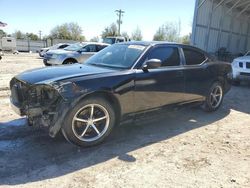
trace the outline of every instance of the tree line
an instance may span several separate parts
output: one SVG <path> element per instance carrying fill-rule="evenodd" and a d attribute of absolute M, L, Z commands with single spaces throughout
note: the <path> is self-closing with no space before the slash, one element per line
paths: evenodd
<path fill-rule="evenodd" d="M 153 40 L 158 41 L 162 41 L 177 42 L 187 44 L 191 43 L 190 42 L 190 38 L 191 34 L 187 35 L 181 37 L 180 34 L 181 28 L 180 23 L 170 22 L 166 22 L 166 23 L 160 26 L 156 31 L 153 37 Z M 50 38 L 55 39 L 60 39 L 80 41 L 86 41 L 86 37 L 82 34 L 83 32 L 82 28 L 76 23 L 72 22 L 68 23 L 65 23 L 61 25 L 56 26 L 53 28 L 48 36 L 44 36 L 43 39 L 46 39 Z M 22 32 L 19 30 L 14 32 L 13 34 L 9 35 L 2 30 L 0 30 L 0 37 L 7 36 L 11 36 L 16 38 L 17 39 L 23 39 L 38 40 L 40 39 L 38 35 L 33 33 L 26 33 Z M 118 31 L 117 24 L 113 23 L 106 27 L 105 27 L 101 34 L 101 37 L 104 38 L 108 36 L 118 36 Z M 132 32 L 130 36 L 127 32 L 123 32 L 122 31 L 121 36 L 129 38 L 132 40 L 139 41 L 143 40 L 143 36 L 142 31 L 138 26 Z M 99 41 L 99 38 L 100 37 L 96 36 L 92 38 L 91 37 L 90 41 L 95 42 Z"/>

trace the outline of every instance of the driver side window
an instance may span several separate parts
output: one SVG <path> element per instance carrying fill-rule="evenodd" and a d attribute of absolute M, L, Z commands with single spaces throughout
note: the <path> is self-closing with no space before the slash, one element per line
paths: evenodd
<path fill-rule="evenodd" d="M 149 53 L 147 57 L 148 61 L 150 59 L 158 59 L 162 61 L 162 67 L 171 66 L 179 66 L 180 64 L 180 59 L 179 52 L 178 48 L 174 47 L 154 47 Z"/>

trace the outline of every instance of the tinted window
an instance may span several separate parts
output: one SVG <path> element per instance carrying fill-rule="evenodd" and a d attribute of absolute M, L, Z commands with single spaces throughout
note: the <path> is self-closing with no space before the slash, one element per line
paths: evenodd
<path fill-rule="evenodd" d="M 160 59 L 162 62 L 162 66 L 179 66 L 180 64 L 180 60 L 178 48 L 172 47 L 157 47 L 150 51 L 150 53 L 147 59 Z"/>
<path fill-rule="evenodd" d="M 65 45 L 67 44 L 59 46 L 59 49 L 62 49 L 67 47 L 68 46 L 70 45 Z"/>
<path fill-rule="evenodd" d="M 124 39 L 117 39 L 116 43 L 117 41 L 117 43 L 122 42 L 124 42 Z"/>
<path fill-rule="evenodd" d="M 105 48 L 106 47 L 108 46 L 104 45 L 97 45 L 97 52 Z"/>
<path fill-rule="evenodd" d="M 96 52 L 96 45 L 89 45 L 85 47 L 87 53 L 88 52 Z"/>
<path fill-rule="evenodd" d="M 200 64 L 206 60 L 206 59 L 205 55 L 197 51 L 189 49 L 185 49 L 185 48 L 183 49 L 186 61 L 186 64 L 189 65 L 196 65 Z"/>

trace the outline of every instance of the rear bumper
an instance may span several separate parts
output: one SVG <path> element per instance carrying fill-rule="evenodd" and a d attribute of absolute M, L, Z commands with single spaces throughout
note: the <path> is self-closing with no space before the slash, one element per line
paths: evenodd
<path fill-rule="evenodd" d="M 240 80 L 244 81 L 242 80 L 248 80 L 249 82 L 250 78 L 250 69 L 242 68 L 233 68 L 233 80 L 242 81 Z"/>
<path fill-rule="evenodd" d="M 241 81 L 241 80 L 244 81 L 250 81 L 250 73 L 241 72 L 240 74 L 234 77 L 234 80 Z"/>

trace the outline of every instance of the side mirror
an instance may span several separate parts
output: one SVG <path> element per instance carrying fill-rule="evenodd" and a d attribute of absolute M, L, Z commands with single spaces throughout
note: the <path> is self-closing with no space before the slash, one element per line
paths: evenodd
<path fill-rule="evenodd" d="M 162 63 L 162 61 L 158 59 L 151 59 L 147 60 L 144 64 L 143 63 L 142 70 L 147 71 L 149 69 L 155 69 L 161 67 Z"/>

